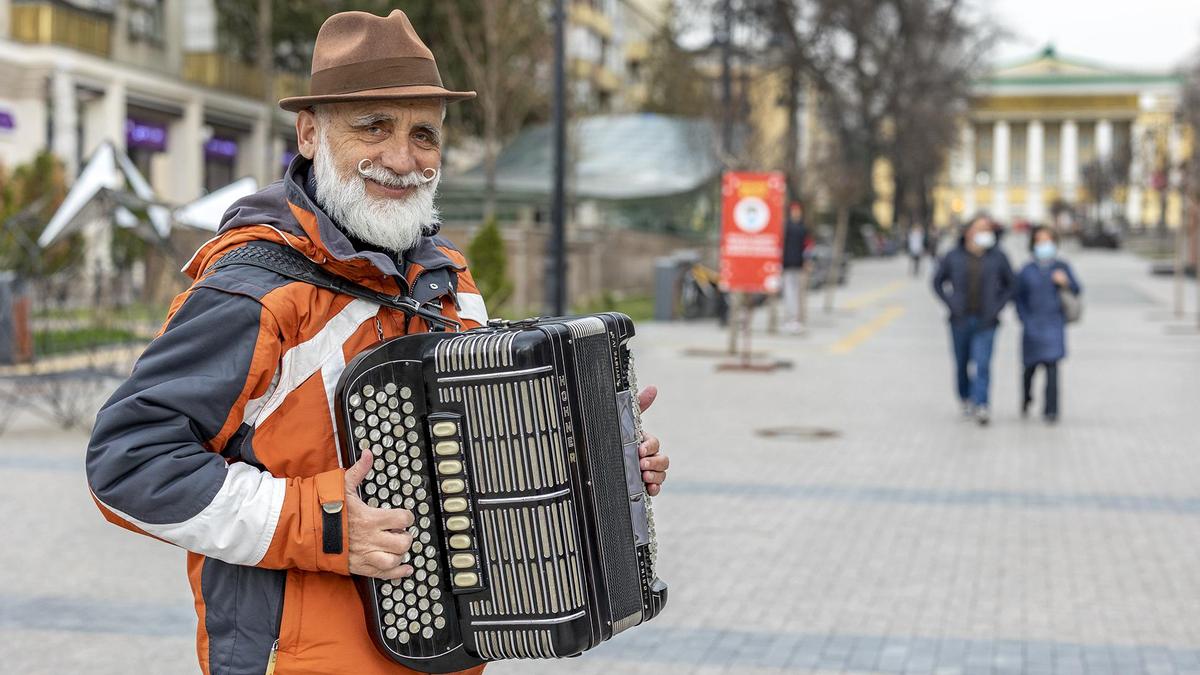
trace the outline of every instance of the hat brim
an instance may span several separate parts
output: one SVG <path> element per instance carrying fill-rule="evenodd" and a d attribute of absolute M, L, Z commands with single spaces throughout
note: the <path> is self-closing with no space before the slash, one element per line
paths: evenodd
<path fill-rule="evenodd" d="M 418 85 L 365 90 L 340 94 L 298 96 L 285 98 L 279 101 L 279 105 L 283 110 L 298 112 L 314 105 L 347 102 L 393 100 L 416 99 L 441 99 L 450 102 L 473 99 L 478 95 L 473 91 L 460 92 L 448 90 L 440 87 L 425 85 Z"/>

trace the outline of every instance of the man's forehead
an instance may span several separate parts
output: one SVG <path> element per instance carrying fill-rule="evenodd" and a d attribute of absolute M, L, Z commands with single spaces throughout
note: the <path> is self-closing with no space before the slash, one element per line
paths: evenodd
<path fill-rule="evenodd" d="M 402 99 L 400 100 L 362 101 L 339 103 L 333 105 L 333 113 L 346 120 L 407 120 L 436 123 L 441 124 L 442 101 L 434 99 Z"/>

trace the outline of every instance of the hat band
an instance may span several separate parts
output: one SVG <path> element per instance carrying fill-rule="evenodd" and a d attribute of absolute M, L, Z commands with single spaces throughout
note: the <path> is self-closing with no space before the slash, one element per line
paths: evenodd
<path fill-rule="evenodd" d="M 430 59 L 418 57 L 397 57 L 368 61 L 329 68 L 313 73 L 311 77 L 310 96 L 334 95 L 352 93 L 368 90 L 407 86 L 443 86 L 435 62 Z"/>

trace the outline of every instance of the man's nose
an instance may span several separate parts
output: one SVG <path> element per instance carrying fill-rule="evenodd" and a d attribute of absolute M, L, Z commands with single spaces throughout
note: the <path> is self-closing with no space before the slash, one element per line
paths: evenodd
<path fill-rule="evenodd" d="M 412 173 L 420 170 L 412 147 L 407 138 L 390 140 L 380 155 L 380 163 L 385 167 L 395 173 L 401 175 Z"/>

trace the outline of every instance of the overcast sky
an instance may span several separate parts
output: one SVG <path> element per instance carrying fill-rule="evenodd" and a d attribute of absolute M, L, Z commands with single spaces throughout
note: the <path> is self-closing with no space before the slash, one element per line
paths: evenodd
<path fill-rule="evenodd" d="M 1177 65 L 1200 47 L 1200 0 L 982 0 L 981 5 L 988 8 L 995 19 L 1014 33 L 1014 38 L 1001 46 L 996 54 L 1001 63 L 1030 55 L 1050 42 L 1055 43 L 1059 53 L 1144 69 L 1168 69 Z"/>
<path fill-rule="evenodd" d="M 1200 0 L 970 0 L 971 4 L 1011 31 L 1012 37 L 997 47 L 993 61 L 1002 64 L 1033 55 L 1049 43 L 1055 44 L 1059 53 L 1136 69 L 1153 70 L 1169 70 L 1195 54 L 1200 46 Z M 685 46 L 697 47 L 711 40 L 711 17 L 691 11 L 681 11 L 684 29 L 680 39 Z M 675 0 L 678 10 L 695 9 L 701 0 Z"/>

